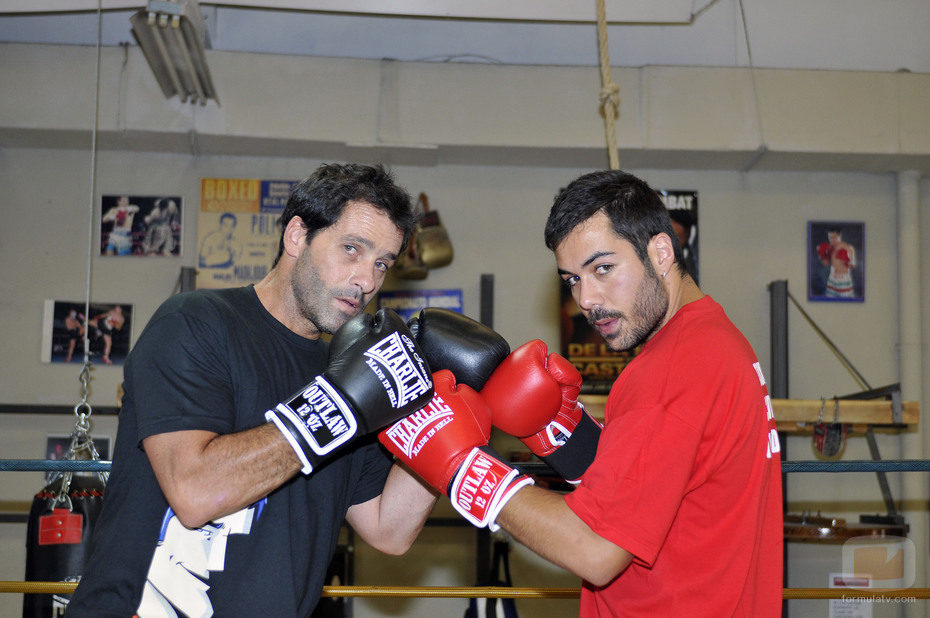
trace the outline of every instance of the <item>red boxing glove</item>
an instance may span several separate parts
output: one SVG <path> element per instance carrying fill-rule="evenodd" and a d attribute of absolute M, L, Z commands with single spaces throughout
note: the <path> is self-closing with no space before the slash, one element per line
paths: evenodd
<path fill-rule="evenodd" d="M 829 243 L 825 242 L 820 242 L 816 248 L 818 256 L 821 260 L 829 260 L 831 252 L 831 247 Z"/>
<path fill-rule="evenodd" d="M 545 342 L 534 340 L 523 345 L 508 356 L 494 372 L 480 393 L 491 410 L 493 424 L 508 434 L 518 437 L 526 446 L 565 479 L 576 483 L 594 458 L 602 425 L 589 415 L 577 401 L 583 378 L 569 361 L 557 354 L 549 354 Z"/>
<path fill-rule="evenodd" d="M 466 385 L 457 385 L 452 371 L 442 370 L 434 374 L 434 397 L 427 406 L 388 427 L 379 434 L 379 440 L 387 449 L 433 487 L 449 497 L 454 508 L 469 521 L 479 527 L 488 526 L 493 532 L 499 528 L 494 522 L 499 512 L 516 491 L 533 481 L 501 461 L 487 446 L 491 429 L 490 411 L 479 394 Z"/>
<path fill-rule="evenodd" d="M 849 252 L 846 248 L 840 248 L 836 253 L 836 258 L 844 264 L 844 265 L 849 266 L 852 260 L 851 256 Z"/>

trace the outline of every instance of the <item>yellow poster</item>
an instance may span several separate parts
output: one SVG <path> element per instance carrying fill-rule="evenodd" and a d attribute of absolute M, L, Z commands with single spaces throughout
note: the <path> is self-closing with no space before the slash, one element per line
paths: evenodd
<path fill-rule="evenodd" d="M 204 178 L 201 182 L 201 206 L 198 217 L 197 272 L 196 284 L 198 288 L 217 288 L 232 287 L 257 283 L 268 273 L 277 254 L 280 234 L 279 219 L 295 181 L 279 180 Z"/>

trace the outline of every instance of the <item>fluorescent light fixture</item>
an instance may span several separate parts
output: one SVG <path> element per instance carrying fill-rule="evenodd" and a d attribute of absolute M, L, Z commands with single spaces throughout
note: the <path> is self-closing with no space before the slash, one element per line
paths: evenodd
<path fill-rule="evenodd" d="M 219 102 L 206 61 L 204 49 L 210 45 L 200 8 L 196 0 L 149 0 L 146 8 L 138 11 L 130 19 L 132 32 L 143 52 L 166 98 L 170 98 L 177 94 L 182 102 L 196 102 L 204 105 L 211 98 Z"/>

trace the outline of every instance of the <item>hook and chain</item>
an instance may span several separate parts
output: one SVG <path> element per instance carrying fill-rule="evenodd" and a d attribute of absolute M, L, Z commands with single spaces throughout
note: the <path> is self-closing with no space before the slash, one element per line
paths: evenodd
<path fill-rule="evenodd" d="M 88 460 L 97 461 L 101 458 L 90 435 L 92 424 L 90 418 L 93 412 L 92 407 L 88 401 L 90 390 L 90 378 L 91 363 L 86 359 L 79 376 L 81 400 L 74 406 L 75 422 L 74 428 L 70 436 L 70 443 L 68 451 L 62 456 L 66 460 Z M 54 501 L 54 508 L 60 504 L 65 508 L 72 510 L 71 498 L 69 494 L 74 472 L 70 471 L 60 472 L 61 486 Z M 108 472 L 97 472 L 98 476 L 106 483 L 108 479 Z"/>

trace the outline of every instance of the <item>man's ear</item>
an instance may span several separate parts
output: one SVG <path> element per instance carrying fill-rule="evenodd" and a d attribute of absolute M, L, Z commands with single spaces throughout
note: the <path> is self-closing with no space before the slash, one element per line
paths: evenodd
<path fill-rule="evenodd" d="M 648 255 L 653 261 L 653 265 L 656 273 L 663 279 L 675 266 L 674 244 L 668 234 L 664 233 L 658 233 L 650 239 Z"/>
<path fill-rule="evenodd" d="M 306 241 L 306 228 L 301 217 L 295 216 L 290 219 L 286 225 L 283 237 L 283 246 L 284 252 L 292 257 L 297 257 L 300 253 L 302 248 Z"/>

